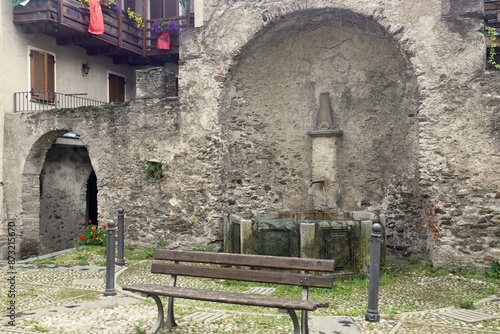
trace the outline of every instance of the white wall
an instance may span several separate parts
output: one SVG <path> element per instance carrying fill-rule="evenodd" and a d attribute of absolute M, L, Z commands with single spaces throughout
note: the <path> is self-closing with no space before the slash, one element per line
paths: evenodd
<path fill-rule="evenodd" d="M 3 103 L 2 107 L 5 112 L 13 112 L 13 96 L 14 92 L 30 91 L 29 47 L 46 51 L 55 55 L 56 59 L 55 69 L 56 75 L 55 90 L 59 93 L 87 93 L 86 98 L 107 101 L 108 82 L 107 77 L 108 70 L 126 77 L 126 95 L 128 100 L 133 97 L 135 77 L 134 69 L 130 66 L 113 64 L 112 58 L 105 56 L 89 56 L 84 48 L 76 46 L 57 46 L 55 38 L 40 33 L 30 34 L 21 33 L 20 28 L 12 24 L 13 14 L 13 9 L 10 1 L 3 1 L 0 6 L 4 24 L 0 27 L 2 52 L 0 53 L 3 58 L 2 62 L 5 66 L 1 80 L 6 86 L 0 93 Z M 84 62 L 88 63 L 90 70 L 88 75 L 84 76 L 81 69 Z"/>

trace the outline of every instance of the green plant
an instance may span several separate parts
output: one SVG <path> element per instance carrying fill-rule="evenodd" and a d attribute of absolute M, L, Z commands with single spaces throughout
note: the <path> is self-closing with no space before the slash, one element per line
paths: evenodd
<path fill-rule="evenodd" d="M 419 258 L 415 255 L 413 254 L 408 257 L 408 261 L 410 265 L 415 265 L 419 263 Z"/>
<path fill-rule="evenodd" d="M 78 254 L 75 259 L 76 260 L 78 265 L 83 266 L 89 265 L 88 256 L 84 254 Z"/>
<path fill-rule="evenodd" d="M 199 247 L 195 247 L 194 246 L 193 251 L 208 252 L 213 252 L 214 250 L 214 245 L 212 244 L 208 244 L 203 246 L 203 245 Z"/>
<path fill-rule="evenodd" d="M 106 223 L 104 222 L 98 226 L 94 224 L 89 220 L 88 225 L 84 231 L 83 234 L 78 237 L 76 243 L 81 244 L 102 246 L 106 245 L 106 240 L 107 236 L 106 231 Z"/>
<path fill-rule="evenodd" d="M 128 17 L 136 22 L 136 26 L 139 28 L 140 28 L 144 27 L 144 23 L 142 17 L 138 15 L 128 7 L 127 10 L 127 15 Z"/>
<path fill-rule="evenodd" d="M 495 59 L 496 55 L 496 40 L 498 33 L 494 27 L 486 26 L 485 29 L 487 38 L 488 38 L 490 42 L 487 62 L 495 69 L 500 70 L 500 64 L 497 63 Z"/>
<path fill-rule="evenodd" d="M 34 330 L 38 332 L 48 332 L 48 329 L 45 327 L 41 325 L 37 324 L 34 326 Z"/>
<path fill-rule="evenodd" d="M 154 160 L 149 160 L 151 161 L 145 161 L 147 162 L 143 165 L 144 179 L 153 178 L 158 180 L 159 179 L 163 177 L 162 164 L 162 162 Z"/>
<path fill-rule="evenodd" d="M 146 334 L 146 331 L 139 326 L 141 325 L 135 325 L 134 329 L 134 333 L 139 334 Z"/>
<path fill-rule="evenodd" d="M 467 299 L 462 299 L 464 300 L 459 300 L 458 303 L 459 308 L 464 309 L 474 309 L 474 301 Z"/>
<path fill-rule="evenodd" d="M 492 261 L 490 264 L 490 268 L 485 270 L 484 274 L 485 274 L 486 277 L 496 279 L 500 279 L 500 262 L 496 261 Z"/>
<path fill-rule="evenodd" d="M 161 236 L 157 244 L 157 248 L 165 248 L 165 239 L 162 237 Z"/>

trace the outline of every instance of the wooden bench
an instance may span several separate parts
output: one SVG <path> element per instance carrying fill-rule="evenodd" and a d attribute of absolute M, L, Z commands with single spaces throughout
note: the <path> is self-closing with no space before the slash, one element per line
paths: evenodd
<path fill-rule="evenodd" d="M 151 269 L 152 273 L 171 275 L 169 285 L 149 284 L 132 284 L 122 288 L 126 290 L 140 293 L 154 299 L 158 308 L 158 318 L 150 333 L 155 333 L 164 326 L 171 328 L 177 325 L 174 318 L 174 298 L 180 298 L 213 302 L 276 308 L 289 314 L 292 320 L 295 334 L 308 334 L 307 312 L 322 308 L 328 307 L 329 302 L 309 300 L 309 287 L 331 289 L 333 281 L 334 260 L 254 255 L 184 251 L 156 250 L 154 254 L 154 262 Z M 188 288 L 176 286 L 178 276 L 183 276 L 253 282 L 302 286 L 302 295 L 296 299 L 251 294 Z M 159 296 L 169 296 L 167 318 L 164 322 L 164 309 Z M 295 310 L 300 310 L 302 313 L 300 326 Z"/>

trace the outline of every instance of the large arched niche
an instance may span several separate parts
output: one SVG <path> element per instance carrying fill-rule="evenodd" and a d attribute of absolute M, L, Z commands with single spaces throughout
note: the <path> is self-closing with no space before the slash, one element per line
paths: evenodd
<path fill-rule="evenodd" d="M 371 18 L 343 9 L 299 11 L 286 16 L 262 31 L 242 49 L 227 76 L 220 114 L 221 129 L 227 144 L 227 153 L 224 160 L 225 193 L 231 210 L 259 209 L 265 211 L 300 211 L 305 209 L 311 180 L 311 151 L 312 139 L 306 132 L 316 129 L 320 94 L 324 92 L 329 93 L 333 114 L 334 129 L 343 130 L 343 137 L 337 143 L 335 164 L 337 185 L 334 189 L 324 188 L 324 193 L 335 192 L 335 209 L 346 211 L 381 207 L 390 185 L 405 191 L 416 191 L 418 184 L 418 89 L 417 80 L 409 60 L 390 34 Z"/>

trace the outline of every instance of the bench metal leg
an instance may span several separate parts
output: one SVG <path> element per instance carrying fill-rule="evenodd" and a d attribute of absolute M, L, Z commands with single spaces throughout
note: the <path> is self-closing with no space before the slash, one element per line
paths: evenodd
<path fill-rule="evenodd" d="M 309 334 L 308 325 L 308 312 L 304 310 L 302 311 L 301 322 L 301 330 L 302 330 L 301 334 Z"/>
<path fill-rule="evenodd" d="M 157 320 L 155 324 L 148 333 L 149 334 L 153 334 L 164 327 L 164 312 L 162 303 L 158 295 L 148 295 L 156 302 L 158 310 L 158 316 Z"/>
<path fill-rule="evenodd" d="M 279 311 L 284 312 L 286 311 L 288 313 L 292 320 L 294 329 L 294 334 L 300 334 L 300 329 L 298 319 L 294 309 L 287 309 L 285 310 L 281 310 Z"/>
<path fill-rule="evenodd" d="M 166 327 L 168 328 L 172 328 L 177 326 L 177 323 L 175 322 L 174 313 L 174 299 L 173 297 L 169 297 L 168 302 L 168 306 L 166 323 Z"/>

